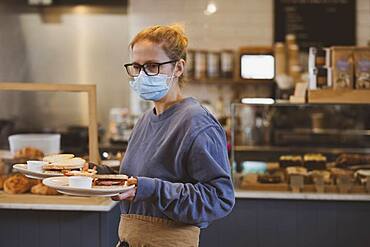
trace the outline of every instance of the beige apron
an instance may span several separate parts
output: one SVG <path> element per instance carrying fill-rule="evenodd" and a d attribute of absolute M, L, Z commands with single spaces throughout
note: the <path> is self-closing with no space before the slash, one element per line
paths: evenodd
<path fill-rule="evenodd" d="M 170 220 L 147 216 L 131 214 L 123 214 L 122 213 L 118 231 L 120 241 L 126 241 L 130 247 L 198 247 L 199 240 L 200 228 L 195 226 L 180 224 Z"/>

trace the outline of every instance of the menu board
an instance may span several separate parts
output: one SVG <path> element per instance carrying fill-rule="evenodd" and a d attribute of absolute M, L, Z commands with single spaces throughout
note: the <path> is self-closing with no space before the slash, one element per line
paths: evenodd
<path fill-rule="evenodd" d="M 321 46 L 325 47 L 335 45 L 356 45 L 356 0 L 274 0 L 274 38 L 275 42 L 284 41 L 286 34 L 295 34 L 299 45 L 302 51 L 308 51 L 308 47 L 313 46 Z"/>

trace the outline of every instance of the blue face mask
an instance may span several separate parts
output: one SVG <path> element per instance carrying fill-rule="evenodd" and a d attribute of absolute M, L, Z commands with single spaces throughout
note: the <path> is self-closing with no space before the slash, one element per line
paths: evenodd
<path fill-rule="evenodd" d="M 147 100 L 158 101 L 164 97 L 168 92 L 171 86 L 167 83 L 167 79 L 171 78 L 173 78 L 163 74 L 159 74 L 155 76 L 150 76 L 146 75 L 142 70 L 139 75 L 131 80 L 130 81 L 130 85 L 131 87 L 142 99 Z"/>

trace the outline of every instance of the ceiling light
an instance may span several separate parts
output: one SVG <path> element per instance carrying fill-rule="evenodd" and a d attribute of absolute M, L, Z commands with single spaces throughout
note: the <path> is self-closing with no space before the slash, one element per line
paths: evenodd
<path fill-rule="evenodd" d="M 206 15 L 210 15 L 214 14 L 217 10 L 217 7 L 215 3 L 211 2 L 210 1 L 207 5 L 206 9 L 204 10 L 204 14 Z"/>

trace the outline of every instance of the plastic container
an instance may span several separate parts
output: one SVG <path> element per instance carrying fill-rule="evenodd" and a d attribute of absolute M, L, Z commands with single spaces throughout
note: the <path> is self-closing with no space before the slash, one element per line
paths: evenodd
<path fill-rule="evenodd" d="M 60 153 L 61 134 L 18 134 L 9 136 L 8 141 L 9 139 L 10 150 L 13 155 L 19 150 L 26 147 L 30 147 L 38 149 L 42 151 L 45 155 L 54 154 Z"/>

